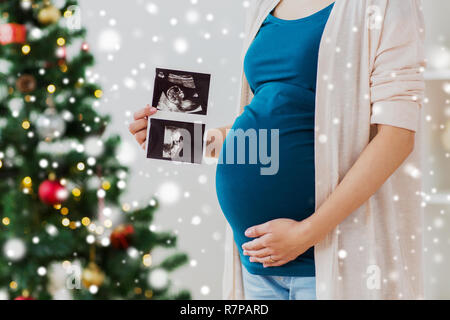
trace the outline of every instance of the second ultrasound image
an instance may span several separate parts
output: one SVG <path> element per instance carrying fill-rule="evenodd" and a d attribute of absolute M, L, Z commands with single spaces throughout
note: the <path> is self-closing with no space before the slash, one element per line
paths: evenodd
<path fill-rule="evenodd" d="M 203 155 L 203 138 L 205 130 L 205 125 L 201 123 L 195 123 L 156 119 L 150 119 L 150 132 L 147 149 L 147 158 L 193 163 L 201 163 Z"/>

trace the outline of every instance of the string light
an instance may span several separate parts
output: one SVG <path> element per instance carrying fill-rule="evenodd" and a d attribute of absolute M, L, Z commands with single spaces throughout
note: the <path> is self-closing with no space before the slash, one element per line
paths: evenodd
<path fill-rule="evenodd" d="M 142 259 L 143 260 L 143 264 L 147 267 L 150 267 L 152 263 L 152 258 L 150 254 L 145 254 Z"/>
<path fill-rule="evenodd" d="M 23 45 L 22 48 L 22 52 L 24 55 L 28 55 L 31 51 L 31 47 L 28 45 Z"/>
<path fill-rule="evenodd" d="M 13 281 L 11 281 L 9 285 L 11 289 L 17 289 L 18 285 L 17 282 Z"/>
<path fill-rule="evenodd" d="M 77 168 L 79 171 L 83 171 L 85 168 L 85 167 L 84 163 L 80 162 L 77 164 Z"/>
<path fill-rule="evenodd" d="M 85 218 L 82 218 L 81 222 L 84 226 L 88 226 L 90 223 L 91 222 L 89 218 L 87 217 L 83 217 Z"/>
<path fill-rule="evenodd" d="M 104 231 L 104 228 L 101 226 L 97 226 L 95 231 L 98 235 L 102 235 Z"/>
<path fill-rule="evenodd" d="M 102 90 L 98 89 L 94 92 L 95 97 L 97 98 L 101 98 L 103 94 Z"/>
<path fill-rule="evenodd" d="M 81 195 L 81 190 L 78 188 L 74 188 L 72 191 L 73 196 L 78 197 Z"/>
<path fill-rule="evenodd" d="M 69 212 L 68 208 L 64 207 L 63 207 L 60 212 L 62 215 L 67 215 Z"/>
<path fill-rule="evenodd" d="M 62 225 L 67 227 L 68 225 L 69 227 L 70 221 L 68 218 L 63 218 L 65 219 L 62 219 Z"/>
<path fill-rule="evenodd" d="M 35 97 L 30 95 L 26 95 L 24 99 L 26 103 L 27 102 L 33 102 L 35 101 Z"/>
<path fill-rule="evenodd" d="M 26 130 L 28 130 L 30 127 L 30 122 L 26 120 L 22 122 L 22 128 Z"/>
<path fill-rule="evenodd" d="M 111 228 L 112 226 L 112 221 L 110 219 L 106 219 L 104 222 L 104 226 L 107 228 Z"/>
<path fill-rule="evenodd" d="M 60 46 L 64 46 L 66 42 L 64 38 L 61 37 L 57 39 L 57 44 Z"/>
<path fill-rule="evenodd" d="M 0 160 L 0 168 L 2 168 L 3 164 L 2 160 Z"/>
<path fill-rule="evenodd" d="M 111 186 L 109 182 L 110 181 L 104 181 L 102 184 L 102 188 L 105 190 L 109 190 Z"/>
<path fill-rule="evenodd" d="M 52 94 L 56 91 L 56 89 L 55 85 L 51 84 L 49 86 L 48 84 L 47 91 Z"/>
<path fill-rule="evenodd" d="M 128 212 L 131 208 L 129 204 L 128 203 L 124 203 L 122 206 L 122 209 L 124 212 Z"/>
<path fill-rule="evenodd" d="M 10 219 L 8 217 L 4 217 L 2 220 L 2 223 L 6 226 L 10 224 Z"/>
<path fill-rule="evenodd" d="M 142 289 L 138 287 L 134 288 L 134 291 L 136 295 L 138 295 L 142 294 Z"/>
<path fill-rule="evenodd" d="M 32 185 L 32 180 L 31 178 L 27 176 L 28 177 L 25 177 L 22 181 L 23 186 L 28 188 L 29 187 L 33 186 Z"/>
<path fill-rule="evenodd" d="M 23 177 L 22 184 L 23 189 L 22 190 L 24 194 L 30 194 L 32 191 L 31 187 L 32 185 L 32 179 L 28 176 L 24 178 Z"/>

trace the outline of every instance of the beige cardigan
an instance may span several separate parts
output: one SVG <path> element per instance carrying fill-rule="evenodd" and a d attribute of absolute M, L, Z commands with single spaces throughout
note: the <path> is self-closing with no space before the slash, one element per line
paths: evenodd
<path fill-rule="evenodd" d="M 404 163 L 367 202 L 354 212 L 322 241 L 315 246 L 317 299 L 423 299 L 423 249 L 422 244 L 423 222 L 420 155 L 421 141 L 420 119 L 424 93 L 423 72 L 425 68 L 424 47 L 424 20 L 420 0 L 336 0 L 320 43 L 315 116 L 316 131 L 315 148 L 316 208 L 324 202 L 347 172 L 373 137 L 377 127 L 370 124 L 386 124 L 416 131 L 416 148 Z M 227 223 L 223 285 L 223 299 L 244 299 L 241 264 L 230 226 Z M 278 4 L 279 0 L 256 0 L 248 10 L 246 29 L 242 59 L 267 14 Z M 242 71 L 240 109 L 249 104 L 252 98 L 252 93 Z"/>

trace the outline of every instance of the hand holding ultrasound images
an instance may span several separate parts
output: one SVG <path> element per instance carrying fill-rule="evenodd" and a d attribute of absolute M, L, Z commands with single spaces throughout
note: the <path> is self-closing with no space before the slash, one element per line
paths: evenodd
<path fill-rule="evenodd" d="M 205 131 L 205 123 L 207 112 L 210 81 L 210 75 L 206 74 L 157 68 L 156 72 L 152 104 L 159 112 L 148 119 L 146 148 L 147 158 L 201 164 L 203 156 L 203 142 Z"/>

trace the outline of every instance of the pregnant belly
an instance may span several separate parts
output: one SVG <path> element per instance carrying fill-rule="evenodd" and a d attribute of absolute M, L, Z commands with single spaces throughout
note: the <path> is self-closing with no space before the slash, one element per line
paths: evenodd
<path fill-rule="evenodd" d="M 251 226 L 279 218 L 289 218 L 299 221 L 304 219 L 313 213 L 315 208 L 314 153 L 314 140 L 313 119 L 307 117 L 313 117 L 313 113 L 308 115 L 304 113 L 266 117 L 254 112 L 253 105 L 236 120 L 232 128 L 245 130 L 252 129 L 279 129 L 279 167 L 275 175 L 261 175 L 261 168 L 266 166 L 259 163 L 255 164 L 240 164 L 224 162 L 218 164 L 216 172 L 216 190 L 219 203 L 226 218 L 233 230 L 235 240 L 238 245 L 251 240 L 244 235 L 245 230 Z M 236 139 L 227 135 L 220 156 L 226 159 L 226 154 L 233 148 L 235 158 L 237 152 L 236 143 L 231 144 L 231 139 Z M 248 153 L 248 142 L 244 149 Z M 270 131 L 267 135 L 270 141 Z M 271 155 L 273 161 L 275 155 Z"/>

